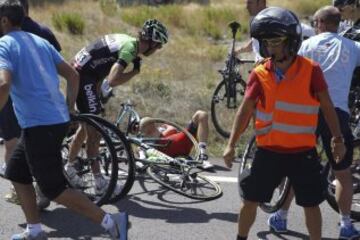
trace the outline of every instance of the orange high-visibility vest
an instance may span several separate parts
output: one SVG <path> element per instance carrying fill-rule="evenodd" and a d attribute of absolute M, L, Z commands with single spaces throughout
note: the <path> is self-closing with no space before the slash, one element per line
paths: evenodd
<path fill-rule="evenodd" d="M 317 125 L 319 106 L 319 101 L 311 95 L 310 88 L 312 73 L 314 66 L 313 60 L 298 56 L 285 74 L 285 78 L 278 83 L 276 81 L 275 73 L 266 69 L 264 65 L 257 66 L 254 70 L 257 75 L 263 90 L 264 97 L 259 100 L 256 107 L 256 115 L 255 128 L 257 145 L 265 147 L 280 147 L 290 149 L 309 147 L 314 147 L 316 144 L 316 138 L 315 133 Z"/>

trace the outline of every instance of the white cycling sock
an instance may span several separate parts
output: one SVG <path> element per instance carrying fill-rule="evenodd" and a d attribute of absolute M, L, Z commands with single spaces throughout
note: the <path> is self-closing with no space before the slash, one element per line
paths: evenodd
<path fill-rule="evenodd" d="M 114 226 L 114 222 L 112 218 L 111 219 L 111 215 L 107 213 L 107 215 L 106 213 L 101 223 L 101 225 L 105 230 L 109 230 L 110 229 Z"/>
<path fill-rule="evenodd" d="M 27 224 L 26 231 L 30 233 L 29 234 L 33 237 L 37 236 L 41 231 L 42 233 L 42 228 L 40 223 L 36 224 Z"/>
<path fill-rule="evenodd" d="M 206 150 L 207 146 L 207 143 L 205 142 L 199 142 L 199 147 L 201 148 L 205 148 Z"/>
<path fill-rule="evenodd" d="M 350 215 L 341 215 L 340 223 L 341 227 L 344 227 L 352 225 L 352 224 L 351 220 Z"/>
<path fill-rule="evenodd" d="M 199 142 L 199 146 L 200 154 L 206 154 L 206 152 L 207 144 L 204 142 Z"/>

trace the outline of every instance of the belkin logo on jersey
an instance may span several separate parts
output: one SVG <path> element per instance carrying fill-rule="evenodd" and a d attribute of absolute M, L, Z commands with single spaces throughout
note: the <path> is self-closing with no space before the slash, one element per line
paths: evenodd
<path fill-rule="evenodd" d="M 95 84 L 88 84 L 84 86 L 84 87 L 86 94 L 88 102 L 89 109 L 89 113 L 90 112 L 92 113 L 97 111 L 97 105 L 98 105 L 96 101 L 96 96 L 93 89 L 94 85 Z"/>

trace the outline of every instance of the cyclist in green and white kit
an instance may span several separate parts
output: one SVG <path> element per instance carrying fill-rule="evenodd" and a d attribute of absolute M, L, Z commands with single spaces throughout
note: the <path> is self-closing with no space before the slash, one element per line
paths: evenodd
<path fill-rule="evenodd" d="M 141 60 L 141 56 L 148 56 L 152 54 L 162 47 L 168 40 L 168 33 L 166 27 L 156 19 L 150 19 L 145 22 L 137 38 L 124 34 L 112 34 L 106 35 L 80 50 L 75 56 L 73 60 L 73 65 L 80 74 L 80 83 L 79 92 L 76 103 L 78 110 L 82 113 L 87 113 L 100 114 L 102 106 L 100 99 L 100 88 L 109 94 L 111 88 L 125 83 L 136 75 L 140 73 Z M 84 184 L 79 176 L 77 175 L 74 167 L 76 156 L 85 138 L 87 137 L 87 154 L 89 158 L 96 158 L 98 154 L 98 150 L 99 140 L 94 131 L 83 126 L 77 132 L 70 149 L 69 160 L 65 167 L 69 180 L 74 186 L 83 187 Z M 107 182 L 100 173 L 99 164 L 93 164 L 92 169 L 95 180 L 95 192 L 101 195 L 107 186 Z M 133 70 L 124 72 L 125 70 L 132 62 Z M 117 186 L 115 193 L 119 187 Z"/>

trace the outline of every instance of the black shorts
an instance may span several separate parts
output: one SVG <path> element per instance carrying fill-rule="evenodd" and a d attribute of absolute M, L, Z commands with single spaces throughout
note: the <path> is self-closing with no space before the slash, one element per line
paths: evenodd
<path fill-rule="evenodd" d="M 54 199 L 58 196 L 65 190 L 67 182 L 63 174 L 61 150 L 62 142 L 66 134 L 68 127 L 68 123 L 59 124 L 46 126 L 40 126 L 23 129 L 19 142 L 6 168 L 5 176 L 10 180 L 18 183 L 27 184 L 31 184 L 34 177 L 44 195 L 50 199 Z"/>
<path fill-rule="evenodd" d="M 348 168 L 352 164 L 353 156 L 353 137 L 351 129 L 349 125 L 349 119 L 350 117 L 348 113 L 338 108 L 335 108 L 338 118 L 339 123 L 343 137 L 344 137 L 346 149 L 346 153 L 343 160 L 338 164 L 334 161 L 333 156 L 331 152 L 331 141 L 332 135 L 330 131 L 322 113 L 319 114 L 319 119 L 317 131 L 317 135 L 320 135 L 323 147 L 326 153 L 328 159 L 331 165 L 333 170 L 343 170 Z"/>
<path fill-rule="evenodd" d="M 253 164 L 248 175 L 242 177 L 240 181 L 240 189 L 242 197 L 246 200 L 257 202 L 269 202 L 271 199 L 275 188 L 280 184 L 284 177 L 288 177 L 294 190 L 297 204 L 304 207 L 313 207 L 319 205 L 325 198 L 325 184 L 321 176 L 321 167 L 315 149 L 298 153 L 278 153 L 266 149 L 258 148 L 255 153 Z"/>
<path fill-rule="evenodd" d="M 18 138 L 20 137 L 21 129 L 19 125 L 13 109 L 11 98 L 9 98 L 9 99 L 4 107 L 0 112 L 0 128 L 2 132 L 2 139 L 3 137 L 5 141 L 8 141 L 14 138 Z"/>
<path fill-rule="evenodd" d="M 85 113 L 100 114 L 100 113 L 102 109 L 102 104 L 101 104 L 99 92 L 98 93 L 100 83 L 98 78 L 88 73 L 84 74 L 85 73 L 80 73 L 80 80 L 78 96 L 76 100 L 76 104 L 77 108 L 81 113 Z"/>

